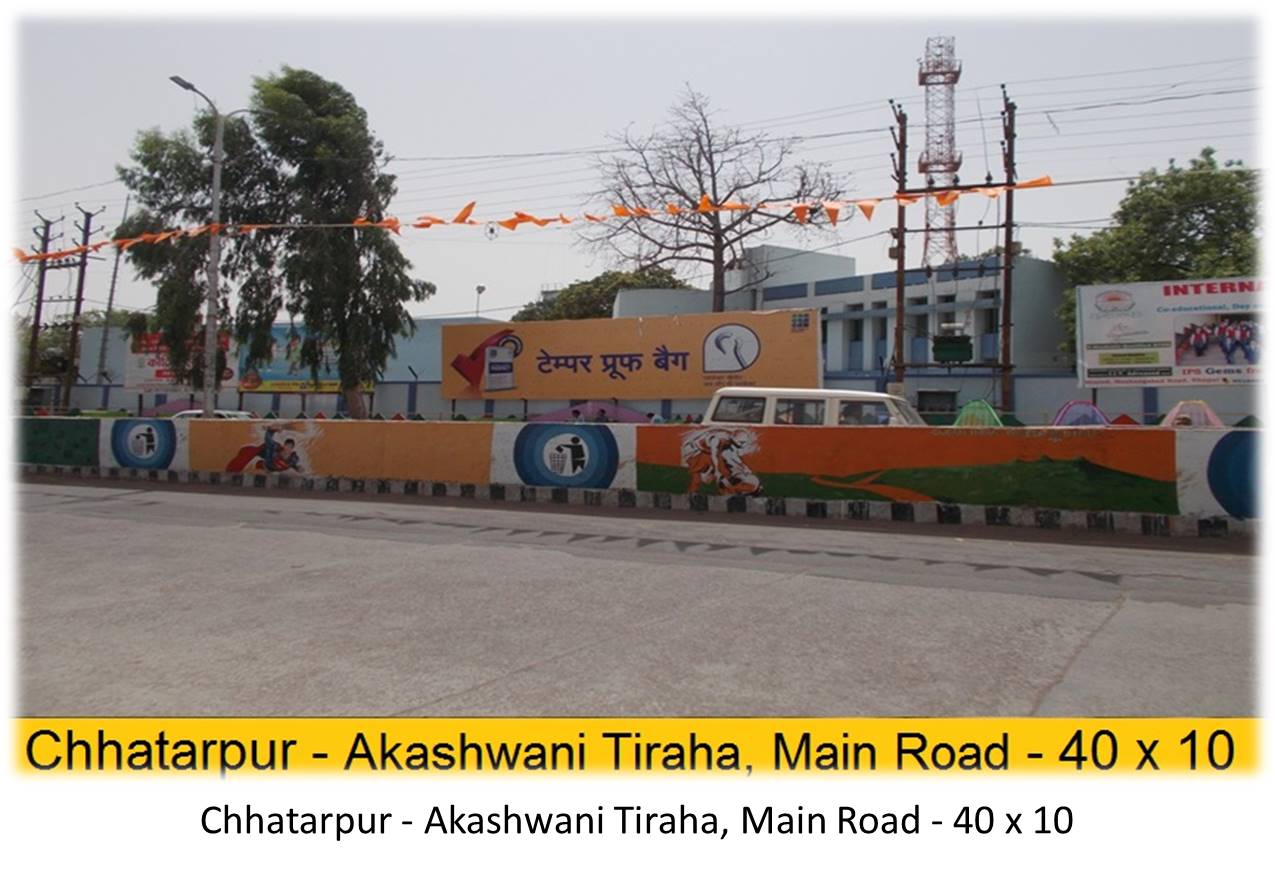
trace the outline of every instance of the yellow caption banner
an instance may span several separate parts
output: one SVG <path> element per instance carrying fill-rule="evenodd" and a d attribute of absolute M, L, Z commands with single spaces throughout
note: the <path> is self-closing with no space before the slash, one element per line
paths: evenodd
<path fill-rule="evenodd" d="M 403 774 L 497 774 L 550 775 L 597 774 L 761 776 L 899 773 L 919 775 L 1118 774 L 1137 776 L 1254 773 L 1259 767 L 1259 720 L 1250 718 L 552 718 L 417 719 L 413 718 L 23 718 L 15 720 L 15 757 L 20 771 L 32 775 L 67 773 L 226 775 L 313 773 L 334 775 Z"/>

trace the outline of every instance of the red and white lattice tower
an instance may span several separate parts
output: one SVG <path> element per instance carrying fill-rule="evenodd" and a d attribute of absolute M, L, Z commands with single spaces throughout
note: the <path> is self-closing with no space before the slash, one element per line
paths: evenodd
<path fill-rule="evenodd" d="M 956 150 L 955 134 L 954 99 L 955 86 L 961 75 L 961 64 L 954 58 L 954 37 L 931 37 L 926 40 L 925 54 L 920 60 L 918 83 L 925 88 L 925 144 L 918 161 L 918 168 L 927 185 L 943 188 L 953 185 L 962 161 L 961 153 Z M 956 238 L 956 212 L 954 206 L 942 206 L 932 197 L 927 197 L 924 242 L 923 266 L 937 266 L 955 261 L 958 254 Z"/>

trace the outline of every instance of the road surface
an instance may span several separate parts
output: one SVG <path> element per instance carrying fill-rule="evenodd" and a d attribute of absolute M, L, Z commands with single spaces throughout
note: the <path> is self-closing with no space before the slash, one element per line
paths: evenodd
<path fill-rule="evenodd" d="M 25 715 L 715 716 L 732 715 L 892 716 L 1255 715 L 1256 558 L 1235 552 L 1091 545 L 860 530 L 835 525 L 762 524 L 728 517 L 702 521 L 616 511 L 444 506 L 428 499 L 371 501 L 139 487 L 20 483 L 20 714 Z"/>

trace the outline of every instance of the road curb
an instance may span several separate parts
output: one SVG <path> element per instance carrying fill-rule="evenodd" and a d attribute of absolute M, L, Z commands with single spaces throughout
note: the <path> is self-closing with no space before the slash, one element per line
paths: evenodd
<path fill-rule="evenodd" d="M 843 521 L 873 521 L 922 525 L 997 526 L 1063 531 L 1074 530 L 1154 537 L 1256 538 L 1260 533 L 1259 520 L 1228 517 L 1200 517 L 1010 506 L 969 505 L 934 502 L 821 501 L 808 499 L 660 493 L 625 489 L 551 488 L 504 484 L 476 485 L 443 481 L 370 479 L 320 476 L 246 474 L 193 471 L 152 471 L 129 468 L 19 464 L 20 476 L 53 476 L 79 479 L 138 480 L 162 483 L 189 483 L 244 489 L 289 489 L 317 494 L 348 493 L 402 497 L 470 499 L 476 502 L 521 502 L 595 507 L 667 510 L 671 513 L 741 513 Z"/>

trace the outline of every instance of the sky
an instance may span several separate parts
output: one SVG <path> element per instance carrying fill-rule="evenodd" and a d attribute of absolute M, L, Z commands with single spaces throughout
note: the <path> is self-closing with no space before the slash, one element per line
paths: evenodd
<path fill-rule="evenodd" d="M 309 69 L 346 87 L 366 110 L 372 128 L 392 156 L 399 192 L 389 211 L 406 222 L 426 213 L 449 217 L 472 199 L 478 220 L 506 218 L 514 211 L 579 214 L 600 182 L 588 156 L 484 157 L 600 147 L 616 131 L 656 129 L 687 83 L 711 98 L 719 123 L 785 136 L 813 136 L 797 150 L 801 159 L 826 162 L 854 197 L 892 193 L 889 98 L 903 102 L 913 143 L 923 139 L 924 102 L 916 67 L 927 36 L 952 36 L 964 70 L 955 95 L 964 180 L 1000 174 L 999 83 L 1019 105 L 1019 178 L 1049 174 L 1058 183 L 1125 176 L 1215 147 L 1221 157 L 1260 166 L 1257 24 L 1253 19 L 1059 19 L 805 17 L 785 19 L 393 18 L 360 20 L 286 17 L 252 18 L 37 17 L 16 19 L 14 178 L 9 207 L 10 247 L 30 245 L 35 208 L 48 217 L 66 216 L 67 247 L 77 206 L 106 209 L 96 220 L 109 231 L 121 219 L 126 190 L 115 178 L 139 129 L 188 126 L 202 101 L 168 81 L 172 74 L 191 80 L 226 112 L 248 105 L 253 79 L 289 66 Z M 483 314 L 505 318 L 539 294 L 614 266 L 579 247 L 574 226 L 501 232 L 488 241 L 481 226 L 404 230 L 401 241 L 415 276 L 435 283 L 437 295 L 410 308 L 416 317 L 473 313 L 479 284 Z M 1035 254 L 1048 256 L 1055 236 L 1090 232 L 1107 222 L 1125 187 L 1121 181 L 1022 192 L 1015 201 L 1020 241 Z M 859 272 L 885 271 L 893 211 L 881 208 L 871 222 L 858 215 L 831 232 L 777 233 L 767 242 L 853 256 Z M 155 303 L 155 290 L 135 277 L 126 260 L 120 266 L 116 305 L 144 310 Z M 112 256 L 89 265 L 85 308 L 104 308 L 111 280 Z M 960 225 L 998 220 L 994 202 L 969 197 L 958 206 Z M 1000 241 L 992 230 L 960 234 L 961 252 L 976 253 Z M 52 274 L 46 294 L 58 300 L 73 293 L 73 269 Z M 27 312 L 33 293 L 28 278 L 15 274 L 14 312 Z M 682 275 L 701 288 L 709 284 L 702 271 L 687 267 Z M 908 266 L 919 263 L 920 245 L 913 241 Z M 70 308 L 66 301 L 50 304 L 54 316 Z M 924 222 L 918 206 L 909 225 Z"/>

